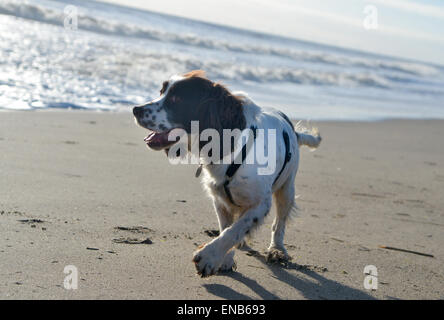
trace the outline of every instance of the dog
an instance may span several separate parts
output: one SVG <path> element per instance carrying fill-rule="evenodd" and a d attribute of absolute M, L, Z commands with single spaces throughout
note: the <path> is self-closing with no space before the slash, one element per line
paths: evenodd
<path fill-rule="evenodd" d="M 269 212 L 274 198 L 276 209 L 276 216 L 272 225 L 271 242 L 267 252 L 267 262 L 286 261 L 290 259 L 283 242 L 286 223 L 291 211 L 296 208 L 294 183 L 299 163 L 299 147 L 305 145 L 317 149 L 322 139 L 317 131 L 297 130 L 287 116 L 281 112 L 273 109 L 264 109 L 255 104 L 244 92 L 231 92 L 224 86 L 208 79 L 203 71 L 195 70 L 185 74 L 173 76 L 163 84 L 158 98 L 145 104 L 133 107 L 133 113 L 137 124 L 149 130 L 151 134 L 144 140 L 150 149 L 169 151 L 178 141 L 167 137 L 177 128 L 191 135 L 193 121 L 199 121 L 199 135 L 206 129 L 212 129 L 221 134 L 226 130 L 275 130 L 275 171 L 270 174 L 258 174 L 259 163 L 245 163 L 246 145 L 242 148 L 242 156 L 236 163 L 207 161 L 199 166 L 203 174 L 202 182 L 212 201 L 218 219 L 220 235 L 195 251 L 192 259 L 199 275 L 205 277 L 221 272 L 235 270 L 236 266 L 234 259 L 235 248 L 243 244 L 245 237 L 250 235 L 261 223 Z M 250 145 L 259 146 L 258 137 L 249 135 Z M 261 148 L 273 151 L 269 142 L 265 141 Z M 224 156 L 230 156 L 233 148 L 225 148 Z M 199 141 L 199 150 L 205 147 L 205 141 Z M 188 151 L 192 148 L 188 141 Z"/>

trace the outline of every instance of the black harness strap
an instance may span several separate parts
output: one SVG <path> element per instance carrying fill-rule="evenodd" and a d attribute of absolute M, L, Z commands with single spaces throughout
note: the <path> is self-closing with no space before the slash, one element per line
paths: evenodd
<path fill-rule="evenodd" d="M 291 127 L 294 132 L 295 130 L 294 126 L 293 124 L 290 119 L 289 119 L 287 115 L 280 111 L 278 111 L 278 113 Z"/>
<path fill-rule="evenodd" d="M 285 131 L 283 131 L 283 137 L 285 145 L 286 151 L 285 156 L 285 160 L 283 166 L 274 181 L 273 184 L 274 185 L 284 170 L 286 166 L 286 165 L 290 160 L 292 155 L 290 151 L 290 147 L 289 136 L 287 132 Z"/>
<path fill-rule="evenodd" d="M 228 198 L 233 205 L 236 205 L 234 201 L 231 193 L 228 187 L 229 182 L 230 183 L 231 179 L 245 160 L 247 153 L 247 148 L 248 142 L 242 148 L 242 163 L 233 163 L 227 168 L 226 175 L 228 178 L 223 185 L 224 190 Z M 285 145 L 285 158 L 283 166 L 274 181 L 273 184 L 278 180 L 285 168 L 287 163 L 290 161 L 292 155 L 290 151 L 290 145 L 289 136 L 287 132 L 283 130 L 283 137 Z M 256 127 L 253 126 L 249 128 L 253 131 L 254 137 L 256 140 Z"/>
<path fill-rule="evenodd" d="M 286 165 L 290 160 L 292 155 L 290 151 L 290 147 L 289 136 L 287 132 L 283 130 L 283 137 L 285 145 L 286 151 L 285 156 L 285 160 L 283 166 L 281 170 L 275 179 L 273 183 L 273 185 L 275 184 L 284 170 Z M 299 140 L 299 136 L 297 132 L 295 131 L 295 127 L 291 121 L 287 116 L 287 115 L 280 111 L 278 111 L 279 115 L 287 122 L 295 133 L 297 138 L 297 140 Z"/>
<path fill-rule="evenodd" d="M 299 140 L 299 135 L 297 131 L 296 131 L 293 123 L 292 122 L 283 112 L 279 111 L 278 110 L 278 114 L 289 124 L 293 131 L 293 133 L 294 131 L 298 140 Z"/>
<path fill-rule="evenodd" d="M 228 198 L 233 205 L 236 205 L 234 201 L 231 193 L 228 187 L 228 183 L 229 185 L 230 180 L 226 180 L 223 185 L 224 190 Z"/>
<path fill-rule="evenodd" d="M 236 205 L 234 201 L 231 193 L 228 187 L 229 182 L 230 183 L 231 179 L 245 160 L 249 150 L 247 151 L 248 144 L 248 140 L 247 143 L 243 146 L 241 151 L 242 161 L 239 163 L 231 163 L 226 172 L 226 176 L 229 178 L 224 182 L 223 187 L 225 192 L 228 198 L 232 204 Z M 253 133 L 254 141 L 256 138 L 256 132 L 257 128 L 255 126 L 251 126 L 250 129 L 251 129 Z"/>
<path fill-rule="evenodd" d="M 230 178 L 232 177 L 243 163 L 245 161 L 248 151 L 247 153 L 248 141 L 242 148 L 241 154 L 242 156 L 242 161 L 239 163 L 232 163 L 228 168 L 226 172 L 226 176 Z M 254 141 L 256 138 L 256 132 L 257 128 L 255 126 L 251 126 L 250 129 L 252 130 L 254 138 Z"/>

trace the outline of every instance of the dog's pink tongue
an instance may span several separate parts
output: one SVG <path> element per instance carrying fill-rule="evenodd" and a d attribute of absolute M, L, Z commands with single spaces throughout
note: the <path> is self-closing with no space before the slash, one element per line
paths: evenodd
<path fill-rule="evenodd" d="M 168 138 L 169 134 L 171 130 L 167 131 L 161 133 L 153 132 L 144 139 L 144 140 L 150 148 L 154 149 L 155 150 L 160 150 L 165 148 L 177 142 L 175 141 L 169 141 Z"/>
<path fill-rule="evenodd" d="M 170 143 L 168 140 L 168 134 L 166 133 L 158 133 L 154 132 L 144 139 L 144 140 L 150 148 L 154 149 L 155 150 L 159 150 L 163 148 Z"/>
<path fill-rule="evenodd" d="M 144 141 L 147 142 L 151 140 L 156 133 L 155 132 L 151 132 L 148 136 L 144 138 Z"/>

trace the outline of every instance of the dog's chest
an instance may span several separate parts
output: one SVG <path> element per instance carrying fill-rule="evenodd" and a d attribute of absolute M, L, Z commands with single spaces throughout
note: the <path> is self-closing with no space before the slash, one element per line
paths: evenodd
<path fill-rule="evenodd" d="M 224 203 L 226 207 L 236 210 L 243 208 L 250 207 L 255 204 L 262 193 L 257 189 L 258 187 L 251 184 L 252 180 L 250 176 L 236 173 L 236 175 L 231 178 L 229 178 L 225 175 L 226 167 L 222 174 L 218 175 L 213 172 L 209 172 L 206 170 L 203 180 L 204 186 L 210 196 Z"/>
<path fill-rule="evenodd" d="M 227 178 L 225 173 L 227 168 L 224 166 L 212 166 L 203 170 L 204 173 L 202 182 L 205 188 L 209 193 L 213 197 L 215 197 L 222 201 L 228 204 L 232 204 L 224 186 L 227 182 Z M 230 182 L 229 180 L 228 186 Z"/>

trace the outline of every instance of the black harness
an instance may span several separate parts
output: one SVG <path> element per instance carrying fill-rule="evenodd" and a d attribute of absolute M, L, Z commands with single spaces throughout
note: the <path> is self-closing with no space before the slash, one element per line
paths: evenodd
<path fill-rule="evenodd" d="M 227 178 L 223 184 L 224 190 L 228 198 L 232 204 L 237 206 L 234 201 L 231 193 L 228 186 L 232 178 L 239 168 L 243 163 L 247 155 L 247 148 L 248 142 L 242 147 L 242 162 L 238 163 L 231 163 L 226 172 L 226 176 Z M 279 173 L 272 184 L 274 185 L 281 175 L 285 168 L 287 163 L 290 161 L 292 155 L 290 151 L 290 143 L 288 134 L 284 129 L 283 133 L 283 137 L 285 145 L 285 160 L 283 165 Z M 254 126 L 249 127 L 253 131 L 254 139 L 256 139 L 256 132 L 257 128 Z"/>
<path fill-rule="evenodd" d="M 285 145 L 286 152 L 285 155 L 285 160 L 283 166 L 274 181 L 273 184 L 274 185 L 279 178 L 285 168 L 286 164 L 290 161 L 292 155 L 290 151 L 290 147 L 289 136 L 287 132 L 285 131 L 283 131 L 283 137 Z"/>

